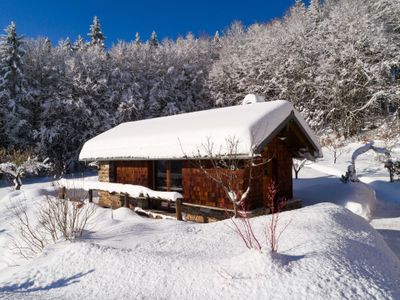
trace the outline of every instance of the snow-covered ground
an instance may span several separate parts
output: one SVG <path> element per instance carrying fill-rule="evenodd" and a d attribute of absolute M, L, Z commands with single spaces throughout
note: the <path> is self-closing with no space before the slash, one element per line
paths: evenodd
<path fill-rule="evenodd" d="M 365 184 L 342 184 L 332 173 L 344 173 L 349 155 L 343 154 L 335 166 L 330 162 L 329 153 L 325 152 L 326 158 L 301 170 L 299 179 L 295 181 L 295 196 L 303 199 L 305 208 L 282 213 L 281 227 L 290 222 L 279 243 L 278 255 L 271 255 L 266 246 L 262 252 L 247 249 L 236 233 L 232 232 L 230 220 L 207 224 L 186 223 L 173 220 L 159 220 L 144 218 L 125 208 L 114 210 L 112 219 L 110 209 L 98 208 L 95 217 L 83 238 L 73 242 L 62 241 L 47 247 L 43 253 L 29 260 L 22 259 L 9 249 L 11 239 L 16 235 L 13 217 L 8 208 L 20 198 L 27 200 L 29 209 L 33 210 L 37 201 L 41 201 L 44 195 L 53 193 L 54 189 L 49 181 L 32 182 L 23 186 L 21 192 L 13 192 L 7 187 L 0 188 L 0 299 L 7 299 L 181 299 L 193 298 L 228 299 L 344 299 L 400 299 L 400 261 L 393 251 L 399 255 L 400 219 L 400 182 L 389 183 L 387 173 L 369 152 L 357 160 L 357 170 Z M 262 216 L 252 219 L 257 236 L 265 246 L 264 228 L 271 216 Z M 375 189 L 377 201 L 375 210 L 373 196 Z M 361 217 L 349 211 L 360 212 Z M 364 204 L 363 198 L 370 200 Z"/>
<path fill-rule="evenodd" d="M 357 183 L 356 185 L 368 184 L 369 188 L 373 189 L 376 195 L 376 202 L 374 206 L 370 198 L 365 197 L 366 187 L 362 188 L 364 194 L 350 195 L 355 192 L 350 190 L 354 184 L 338 184 L 338 177 L 346 171 L 348 166 L 351 162 L 351 158 L 353 151 L 362 145 L 362 143 L 352 143 L 339 150 L 340 155 L 336 164 L 333 164 L 333 153 L 324 148 L 324 158 L 316 163 L 307 164 L 305 168 L 300 171 L 299 180 L 294 181 L 295 196 L 303 199 L 305 205 L 327 201 L 346 206 L 347 201 L 354 203 L 363 203 L 365 209 L 361 210 L 358 214 L 371 220 L 370 224 L 382 235 L 387 243 L 400 259 L 400 180 L 393 183 L 389 182 L 389 173 L 383 166 L 383 162 L 379 159 L 379 155 L 372 151 L 367 152 L 359 156 L 356 161 L 356 170 L 361 183 Z M 392 155 L 395 160 L 400 160 L 400 145 L 392 148 Z M 311 186 L 317 186 L 322 189 L 325 193 L 314 192 Z M 356 213 L 358 208 L 350 205 L 349 209 Z M 384 143 L 378 141 L 375 145 L 385 147 Z M 372 210 L 372 215 L 368 216 L 368 211 Z"/>

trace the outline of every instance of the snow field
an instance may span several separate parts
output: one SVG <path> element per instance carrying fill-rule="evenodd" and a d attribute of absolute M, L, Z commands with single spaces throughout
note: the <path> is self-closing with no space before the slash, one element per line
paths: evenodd
<path fill-rule="evenodd" d="M 279 254 L 271 255 L 267 248 L 260 252 L 248 250 L 240 239 L 230 228 L 230 220 L 207 224 L 197 224 L 166 220 L 145 219 L 125 208 L 115 209 L 112 220 L 109 209 L 98 208 L 92 227 L 84 238 L 75 242 L 64 242 L 50 246 L 38 257 L 29 261 L 18 261 L 18 266 L 3 267 L 0 271 L 0 299 L 48 299 L 53 298 L 76 299 L 80 298 L 91 299 L 167 299 L 205 298 L 216 299 L 248 299 L 273 298 L 319 299 L 358 298 L 394 299 L 400 296 L 400 267 L 399 262 L 377 232 L 371 228 L 365 220 L 334 204 L 323 203 L 298 210 L 283 213 L 280 225 L 292 222 L 283 234 L 279 246 Z M 269 216 L 252 219 L 258 237 L 265 244 L 264 228 Z M 9 234 L 15 234 L 10 227 L 5 226 Z M 39 197 L 43 193 L 31 191 Z M 4 206 L 4 197 L 0 204 Z M 2 252 L 6 245 L 2 244 Z"/>

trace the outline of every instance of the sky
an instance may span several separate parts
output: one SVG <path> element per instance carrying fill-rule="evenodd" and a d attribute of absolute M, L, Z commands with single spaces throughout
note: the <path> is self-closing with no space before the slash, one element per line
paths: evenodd
<path fill-rule="evenodd" d="M 66 0 L 62 1 L 54 0 L 0 0 L 0 28 L 5 28 L 11 21 L 15 21 L 17 25 L 17 32 L 27 37 L 49 37 L 53 43 L 57 43 L 60 39 L 68 37 L 74 41 L 79 34 L 87 39 L 89 27 L 95 15 L 99 17 L 102 26 L 102 30 L 106 37 L 106 43 L 108 47 L 120 40 L 130 41 L 134 39 L 135 33 L 139 32 L 142 40 L 148 39 L 152 31 L 155 30 L 159 39 L 170 38 L 175 39 L 179 36 L 191 32 L 197 36 L 206 34 L 213 35 L 217 29 L 221 32 L 234 21 L 238 20 L 247 25 L 257 22 L 266 22 L 276 18 L 282 17 L 289 7 L 293 4 L 295 0 L 222 0 L 172 1 L 153 0 L 149 1 L 143 0 L 139 1 L 117 0 Z"/>

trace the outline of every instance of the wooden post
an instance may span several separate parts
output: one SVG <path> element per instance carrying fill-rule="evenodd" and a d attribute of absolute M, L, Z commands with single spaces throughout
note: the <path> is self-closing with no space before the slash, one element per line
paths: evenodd
<path fill-rule="evenodd" d="M 177 199 L 176 202 L 176 219 L 180 221 L 182 221 L 182 213 L 181 211 L 182 199 Z"/>
<path fill-rule="evenodd" d="M 124 202 L 124 207 L 129 208 L 129 194 L 127 193 L 125 193 Z"/>
<path fill-rule="evenodd" d="M 89 189 L 88 194 L 89 199 L 89 203 L 92 203 L 93 201 L 93 190 L 91 189 Z"/>
<path fill-rule="evenodd" d="M 65 199 L 66 195 L 66 188 L 67 187 L 63 186 L 61 188 L 61 194 L 60 192 L 61 196 L 60 194 L 61 199 Z"/>
<path fill-rule="evenodd" d="M 170 166 L 171 166 L 169 159 L 167 162 L 166 160 L 166 181 L 167 191 L 170 191 L 171 179 L 171 170 Z"/>

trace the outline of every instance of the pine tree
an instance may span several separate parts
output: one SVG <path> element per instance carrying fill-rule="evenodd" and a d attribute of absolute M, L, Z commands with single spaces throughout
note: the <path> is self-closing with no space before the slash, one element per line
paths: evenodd
<path fill-rule="evenodd" d="M 2 76 L 2 81 L 0 87 L 2 93 L 7 93 L 9 98 L 13 99 L 20 90 L 21 83 L 20 80 L 22 61 L 22 56 L 24 55 L 24 51 L 22 47 L 23 42 L 22 37 L 17 36 L 16 29 L 16 24 L 13 22 L 5 29 L 6 35 L 0 36 L 0 73 Z"/>
<path fill-rule="evenodd" d="M 2 113 L 0 122 L 2 122 L 0 130 L 0 137 L 6 141 L 13 144 L 4 145 L 7 142 L 0 142 L 4 146 L 10 147 L 18 143 L 17 139 L 19 138 L 18 133 L 25 124 L 26 122 L 21 118 L 24 111 L 22 105 L 24 93 L 25 81 L 24 75 L 22 71 L 22 58 L 25 53 L 22 47 L 23 43 L 23 38 L 17 35 L 15 22 L 12 22 L 5 30 L 6 34 L 0 37 L 0 113 Z"/>
<path fill-rule="evenodd" d="M 105 37 L 101 30 L 101 27 L 100 22 L 97 16 L 94 16 L 93 22 L 91 26 L 90 24 L 90 30 L 88 34 L 88 35 L 91 39 L 90 44 L 92 46 L 96 45 L 102 48 L 104 48 L 104 43 Z"/>
<path fill-rule="evenodd" d="M 76 51 L 81 51 L 85 49 L 85 42 L 83 38 L 80 36 L 82 35 L 78 35 L 78 37 L 73 46 L 73 49 Z"/>
<path fill-rule="evenodd" d="M 51 42 L 49 38 L 46 37 L 44 42 L 45 44 L 45 46 L 46 52 L 50 53 L 52 48 Z"/>
<path fill-rule="evenodd" d="M 71 52 L 73 49 L 72 44 L 71 46 L 71 42 L 68 36 L 66 39 L 62 40 L 59 41 L 58 46 L 60 48 L 68 52 Z"/>
<path fill-rule="evenodd" d="M 220 42 L 220 38 L 219 31 L 217 30 L 214 35 L 214 36 L 213 40 L 215 44 L 218 44 Z"/>
<path fill-rule="evenodd" d="M 319 18 L 320 12 L 320 0 L 310 0 L 309 9 L 308 7 L 309 13 L 314 22 L 318 22 L 320 17 Z"/>
<path fill-rule="evenodd" d="M 150 46 L 154 48 L 158 46 L 157 36 L 155 31 L 153 31 L 151 35 L 151 37 Z"/>
<path fill-rule="evenodd" d="M 139 32 L 136 32 L 135 38 L 135 42 L 133 42 L 137 45 L 140 45 L 141 43 L 140 39 L 140 35 Z"/>

